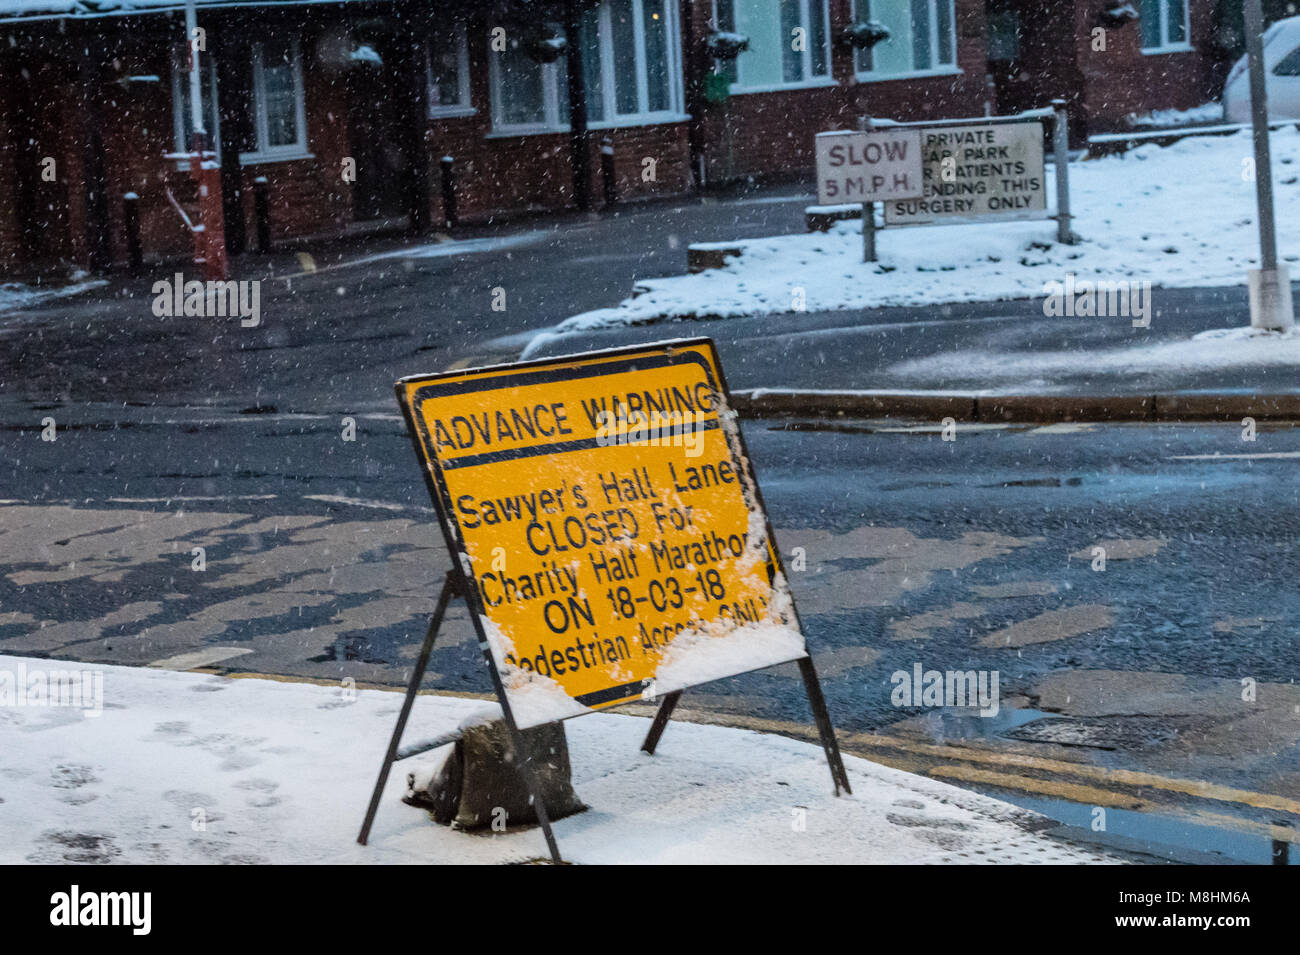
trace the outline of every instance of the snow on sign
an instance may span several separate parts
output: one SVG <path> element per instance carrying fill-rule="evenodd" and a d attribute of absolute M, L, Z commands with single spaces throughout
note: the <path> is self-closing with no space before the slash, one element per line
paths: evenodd
<path fill-rule="evenodd" d="M 1037 121 L 1010 123 L 951 126 L 921 130 L 924 195 L 918 198 L 906 198 L 885 203 L 885 225 L 912 225 L 947 220 L 1004 218 L 1009 219 L 1042 217 L 1048 207 L 1042 124 Z"/>
<path fill-rule="evenodd" d="M 528 727 L 808 656 L 711 341 L 692 340 L 405 379 L 397 384 L 452 554 L 458 556 L 475 625 L 518 727 Z"/>
<path fill-rule="evenodd" d="M 867 132 L 845 131 L 819 133 L 815 138 L 815 146 L 819 205 L 829 205 L 882 201 L 919 197 L 923 194 L 919 131 L 908 129 L 887 129 Z"/>

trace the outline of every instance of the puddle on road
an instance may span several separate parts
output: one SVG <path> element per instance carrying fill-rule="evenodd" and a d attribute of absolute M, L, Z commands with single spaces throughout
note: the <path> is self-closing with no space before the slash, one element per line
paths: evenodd
<path fill-rule="evenodd" d="M 971 788 L 1021 807 L 1038 812 L 1069 827 L 1071 831 L 1062 835 L 1080 840 L 1134 849 L 1179 862 L 1204 861 L 1206 856 L 1219 858 L 1225 864 L 1246 864 L 1261 865 L 1278 864 L 1274 857 L 1275 847 L 1284 847 L 1290 865 L 1298 864 L 1300 853 L 1284 843 L 1276 843 L 1265 837 L 1218 827 L 1200 825 L 1167 815 L 1108 807 L 1105 811 L 1106 831 L 1102 833 L 1092 832 L 1094 807 L 1062 800 L 1029 795 L 986 787 L 971 786 Z M 1195 853 L 1198 859 L 1188 858 Z"/>
<path fill-rule="evenodd" d="M 1300 864 L 1300 850 L 1259 835 L 1219 827 L 1197 824 L 1171 815 L 1105 807 L 1106 832 L 1093 832 L 1093 805 L 964 782 L 962 786 L 1045 815 L 1071 828 L 1066 837 L 1139 851 L 1180 862 L 1194 861 L 1191 856 L 1219 858 L 1226 864 L 1276 865 L 1274 851 L 1285 851 L 1290 865 Z M 931 728 L 938 741 L 965 739 L 1028 739 L 1049 738 L 1042 735 L 1045 728 L 1066 728 L 1080 721 L 1063 715 L 1039 710 L 1002 708 L 994 717 L 982 717 L 934 712 Z"/>

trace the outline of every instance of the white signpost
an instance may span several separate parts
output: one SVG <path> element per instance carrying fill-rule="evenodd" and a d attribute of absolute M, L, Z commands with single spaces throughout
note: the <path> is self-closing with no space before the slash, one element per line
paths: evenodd
<path fill-rule="evenodd" d="M 1008 220 L 1045 217 L 1047 209 L 1047 184 L 1042 127 L 1040 122 L 1025 122 L 928 128 L 920 130 L 924 195 L 918 198 L 903 198 L 885 203 L 886 225 L 918 225 L 941 221 Z"/>
<path fill-rule="evenodd" d="M 883 130 L 825 132 L 817 135 L 815 141 L 817 172 L 818 202 L 823 205 L 863 203 L 864 261 L 874 261 L 874 202 L 921 198 L 924 194 L 920 130 L 891 127 Z"/>

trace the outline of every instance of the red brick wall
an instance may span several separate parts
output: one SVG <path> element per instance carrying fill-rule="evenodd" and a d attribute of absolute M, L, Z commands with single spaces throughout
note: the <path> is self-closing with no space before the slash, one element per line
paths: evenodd
<path fill-rule="evenodd" d="M 435 222 L 443 219 L 439 165 L 442 155 L 454 157 L 458 215 L 469 222 L 494 216 L 564 208 L 573 201 L 568 132 L 507 136 L 492 135 L 488 37 L 488 23 L 476 20 L 470 27 L 471 104 L 477 109 L 473 116 L 430 119 L 426 137 L 432 168 L 432 200 Z M 593 197 L 598 204 L 603 194 L 599 151 L 602 140 L 607 137 L 613 142 L 618 197 L 621 202 L 687 192 L 691 185 L 687 125 L 683 122 L 589 131 L 589 163 Z M 654 180 L 642 180 L 643 159 L 656 159 Z"/>
<path fill-rule="evenodd" d="M 84 221 L 73 207 L 83 197 L 81 172 L 79 87 L 68 64 L 24 45 L 0 62 L 0 263 L 21 264 L 23 270 L 52 268 L 74 260 L 84 247 Z M 24 263 L 23 227 L 18 210 L 20 177 L 28 183 L 36 221 L 33 231 L 41 261 Z M 53 182 L 43 179 L 45 157 L 55 159 Z M 25 107 L 20 106 L 20 88 L 31 90 Z M 20 123 L 20 111 L 28 117 L 30 125 Z M 33 141 L 19 143 L 19 137 Z"/>
<path fill-rule="evenodd" d="M 1216 97 L 1221 92 L 1216 87 L 1216 53 L 1211 40 L 1215 0 L 1190 0 L 1192 52 L 1147 55 L 1141 51 L 1140 26 L 1136 23 L 1107 31 L 1105 52 L 1092 50 L 1092 31 L 1098 24 L 1098 3 L 1077 0 L 1075 22 L 1075 53 L 1082 80 L 1082 111 L 1090 133 L 1124 127 L 1127 114 L 1148 112 L 1154 109 L 1185 109 L 1200 105 Z"/>

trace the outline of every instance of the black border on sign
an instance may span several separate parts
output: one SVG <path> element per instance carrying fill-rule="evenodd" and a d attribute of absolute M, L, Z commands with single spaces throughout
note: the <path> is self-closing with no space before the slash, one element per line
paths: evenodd
<path fill-rule="evenodd" d="M 514 722 L 503 681 L 492 654 L 482 620 L 487 611 L 465 547 L 464 532 L 456 520 L 435 445 L 418 411 L 425 391 L 438 391 L 438 397 L 498 389 L 501 378 L 520 386 L 550 381 L 573 380 L 688 363 L 700 365 L 719 400 L 716 422 L 705 423 L 724 432 L 733 463 L 744 476 L 742 488 L 747 504 L 761 509 L 767 541 L 769 585 L 775 585 L 778 573 L 783 580 L 794 618 L 794 624 L 804 641 L 804 655 L 783 663 L 808 658 L 807 639 L 784 570 L 761 491 L 739 426 L 722 427 L 723 415 L 732 413 L 730 396 L 715 343 L 710 337 L 672 340 L 499 365 L 404 377 L 394 385 L 447 545 L 464 582 L 463 589 L 480 647 L 489 669 L 494 689 L 509 721 Z M 573 699 L 581 705 L 608 707 L 643 700 L 644 682 L 637 682 L 605 688 Z M 482 458 L 506 460 L 538 454 L 586 449 L 587 441 L 553 443 L 515 451 L 468 456 L 477 463 L 490 463 Z M 540 371 L 585 360 L 613 359 L 622 355 L 630 356 L 624 362 L 614 361 L 575 369 L 567 378 L 558 378 Z M 708 348 L 713 365 L 686 350 L 674 356 L 672 349 Z M 500 371 L 500 376 L 465 381 L 462 387 L 446 387 L 457 380 L 495 371 Z M 409 385 L 421 383 L 411 406 L 405 397 Z M 537 373 L 519 372 L 523 369 L 538 369 Z"/>

